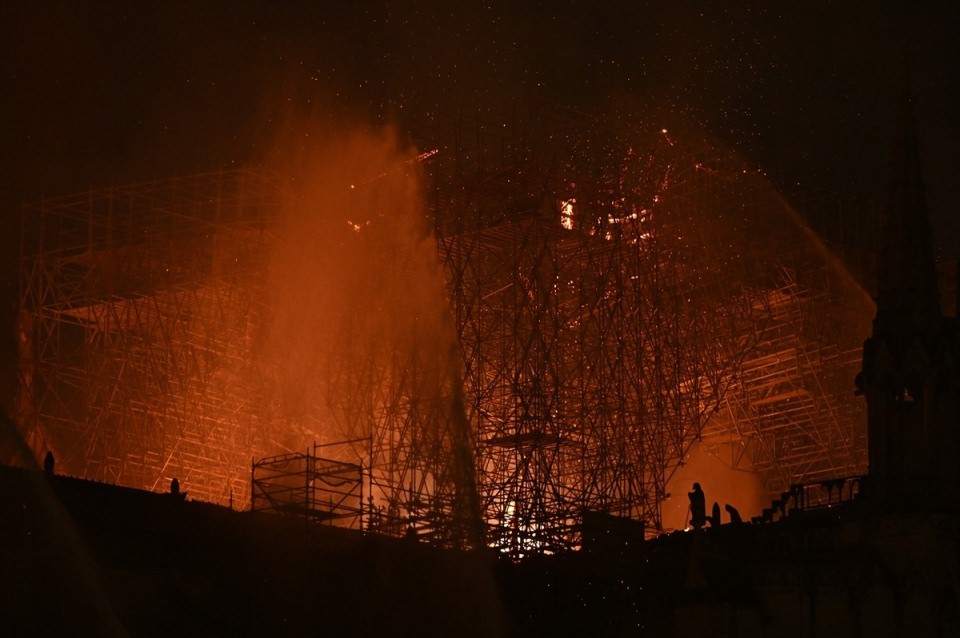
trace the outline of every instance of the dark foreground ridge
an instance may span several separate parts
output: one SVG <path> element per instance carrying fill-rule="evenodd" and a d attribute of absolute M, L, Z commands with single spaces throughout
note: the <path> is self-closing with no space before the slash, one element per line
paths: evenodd
<path fill-rule="evenodd" d="M 601 515 L 586 515 L 582 551 L 511 562 L 492 553 L 443 550 L 420 543 L 324 526 L 298 518 L 242 512 L 178 497 L 0 466 L 3 635 L 478 636 L 646 635 L 653 636 L 814 636 L 958 635 L 957 572 L 957 516 L 930 503 L 894 510 L 856 498 L 827 507 L 782 507 L 775 522 L 731 524 L 644 541 L 638 524 Z"/>
<path fill-rule="evenodd" d="M 498 610 L 488 564 L 477 555 L 442 551 L 397 539 L 370 536 L 275 515 L 243 512 L 178 497 L 0 466 L 0 483 L 3 635 L 125 635 L 144 636 L 203 635 L 267 636 L 288 635 L 495 635 Z"/>

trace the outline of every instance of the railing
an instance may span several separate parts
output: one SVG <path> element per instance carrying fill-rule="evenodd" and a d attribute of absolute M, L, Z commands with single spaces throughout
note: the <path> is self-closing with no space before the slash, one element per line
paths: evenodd
<path fill-rule="evenodd" d="M 329 523 L 344 527 L 363 528 L 365 520 L 364 497 L 365 470 L 363 462 L 355 463 L 322 457 L 316 454 L 319 448 L 358 443 L 366 439 L 323 445 L 315 445 L 304 453 L 288 453 L 254 460 L 252 464 L 252 480 L 251 511 L 265 511 L 298 516 L 324 523 Z"/>
<path fill-rule="evenodd" d="M 774 501 L 770 507 L 764 509 L 761 515 L 753 518 L 753 522 L 768 522 L 786 517 L 791 511 L 809 511 L 829 508 L 853 501 L 860 496 L 864 475 L 851 476 L 808 483 L 791 485 L 789 490 L 781 493 L 780 498 Z"/>

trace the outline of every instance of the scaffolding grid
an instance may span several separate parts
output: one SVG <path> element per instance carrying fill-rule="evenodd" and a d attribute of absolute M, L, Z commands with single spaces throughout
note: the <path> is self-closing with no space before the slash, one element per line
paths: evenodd
<path fill-rule="evenodd" d="M 490 545 L 516 557 L 578 548 L 584 511 L 639 520 L 653 533 L 663 530 L 661 511 L 671 478 L 697 443 L 732 467 L 758 472 L 771 495 L 795 484 L 863 473 L 866 467 L 865 418 L 851 390 L 872 308 L 862 292 L 759 173 L 707 140 L 651 127 L 539 108 L 494 121 L 456 117 L 426 142 L 425 198 L 449 313 L 443 328 L 457 346 L 450 353 L 437 348 L 436 324 L 381 327 L 368 308 L 347 308 L 336 339 L 338 348 L 317 380 L 327 404 L 304 408 L 305 423 L 291 423 L 277 412 L 277 364 L 263 348 L 268 260 L 285 183 L 265 171 L 231 171 L 104 189 L 25 206 L 22 250 L 20 422 L 34 450 L 53 450 L 64 472 L 155 490 L 176 476 L 204 501 L 248 503 L 250 459 L 294 453 L 335 420 L 333 438 L 369 441 L 346 455 L 369 460 L 364 506 L 379 532 L 417 535 L 447 546 Z M 402 273 L 409 266 L 386 254 L 369 268 Z"/>
<path fill-rule="evenodd" d="M 257 375 L 250 347 L 262 310 L 259 292 L 270 214 L 276 209 L 277 179 L 245 170 L 192 176 L 95 191 L 38 202 L 24 208 L 20 329 L 21 350 L 20 411 L 26 438 L 35 450 L 52 449 L 62 471 L 89 478 L 157 490 L 176 477 L 189 485 L 193 496 L 219 503 L 250 493 L 246 467 L 253 451 L 264 453 L 272 446 L 260 426 L 261 413 L 249 381 Z"/>

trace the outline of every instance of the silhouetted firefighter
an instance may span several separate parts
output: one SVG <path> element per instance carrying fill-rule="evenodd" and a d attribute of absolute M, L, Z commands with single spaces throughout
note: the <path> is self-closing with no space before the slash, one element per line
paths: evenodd
<path fill-rule="evenodd" d="M 730 523 L 735 524 L 739 524 L 743 522 L 742 518 L 738 510 L 733 506 L 729 504 L 725 504 L 725 508 L 728 513 L 730 517 Z"/>
<path fill-rule="evenodd" d="M 170 490 L 169 494 L 174 498 L 185 502 L 186 496 L 186 492 L 181 492 L 180 488 L 180 484 L 178 478 L 174 477 L 171 481 L 170 486 Z"/>
<path fill-rule="evenodd" d="M 705 496 L 699 483 L 695 482 L 693 485 L 693 491 L 688 493 L 690 504 L 691 524 L 694 529 L 699 529 L 703 527 L 707 520 L 705 502 Z"/>
<path fill-rule="evenodd" d="M 48 451 L 45 456 L 44 460 L 43 465 L 44 472 L 48 475 L 53 475 L 54 473 L 55 461 L 54 456 L 51 451 Z"/>
<path fill-rule="evenodd" d="M 722 522 L 721 519 L 721 510 L 718 502 L 714 502 L 711 512 L 711 516 L 707 519 L 711 527 L 712 528 L 720 526 Z"/>

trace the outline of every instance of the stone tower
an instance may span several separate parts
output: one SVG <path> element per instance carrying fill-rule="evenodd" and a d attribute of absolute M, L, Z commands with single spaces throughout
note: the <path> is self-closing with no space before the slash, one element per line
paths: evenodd
<path fill-rule="evenodd" d="M 899 116 L 899 128 L 892 158 L 884 234 L 878 266 L 877 308 L 871 337 L 864 342 L 862 370 L 857 379 L 858 392 L 866 395 L 868 410 L 868 445 L 872 495 L 896 503 L 937 503 L 960 504 L 960 380 L 957 369 L 958 335 L 956 320 L 944 317 L 941 312 L 928 214 L 924 196 L 915 123 L 910 99 L 904 99 Z"/>

